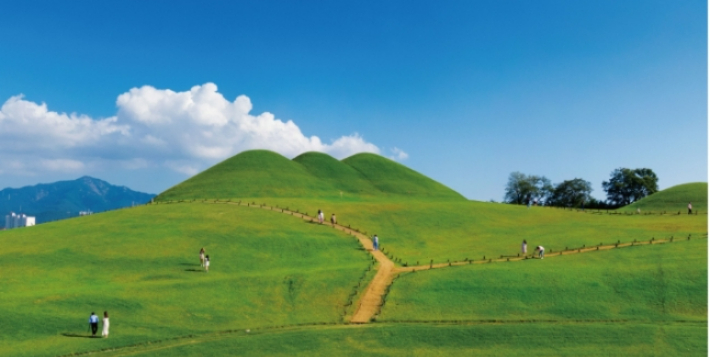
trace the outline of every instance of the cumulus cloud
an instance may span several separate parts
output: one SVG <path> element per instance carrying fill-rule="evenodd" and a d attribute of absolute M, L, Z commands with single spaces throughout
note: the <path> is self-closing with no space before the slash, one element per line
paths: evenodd
<path fill-rule="evenodd" d="M 251 114 L 253 104 L 247 96 L 242 95 L 231 101 L 223 97 L 214 83 L 206 83 L 181 92 L 144 86 L 119 95 L 116 101 L 117 113 L 109 118 L 92 118 L 86 115 L 61 113 L 49 110 L 45 103 L 38 104 L 27 100 L 21 95 L 9 98 L 0 109 L 0 165 L 6 173 L 15 166 L 17 174 L 43 170 L 56 171 L 79 171 L 85 168 L 103 165 L 114 165 L 129 169 L 161 166 L 190 176 L 212 164 L 244 150 L 255 149 L 269 149 L 291 158 L 306 151 L 321 151 L 340 159 L 359 152 L 380 153 L 380 149 L 356 133 L 346 135 L 324 144 L 318 136 L 305 136 L 294 122 L 280 120 L 271 113 Z M 399 160 L 406 159 L 407 153 L 394 147 L 391 157 Z"/>

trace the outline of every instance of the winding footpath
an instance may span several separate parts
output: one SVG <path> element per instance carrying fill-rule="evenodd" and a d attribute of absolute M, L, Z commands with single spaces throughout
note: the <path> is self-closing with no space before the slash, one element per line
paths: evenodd
<path fill-rule="evenodd" d="M 360 243 L 374 258 L 378 263 L 377 272 L 359 301 L 357 309 L 350 320 L 350 323 L 362 324 L 371 322 L 374 316 L 379 313 L 385 294 L 397 275 L 404 272 L 409 272 L 443 268 L 455 266 L 523 261 L 534 258 L 534 254 L 510 256 L 502 256 L 495 258 L 476 260 L 471 260 L 403 267 L 395 267 L 395 263 L 379 250 L 374 250 L 370 238 L 357 230 L 337 224 L 323 223 L 322 225 L 331 227 L 356 237 Z M 554 252 L 550 250 L 545 253 L 546 258 L 565 255 L 587 253 L 643 245 L 649 245 L 666 244 L 681 240 L 690 239 L 690 236 L 686 238 L 654 239 L 646 241 L 636 241 L 628 243 L 622 243 L 574 248 Z M 226 204 L 258 208 L 290 215 L 311 222 L 316 222 L 317 218 L 295 211 L 261 204 L 214 200 L 195 201 L 192 203 Z"/>

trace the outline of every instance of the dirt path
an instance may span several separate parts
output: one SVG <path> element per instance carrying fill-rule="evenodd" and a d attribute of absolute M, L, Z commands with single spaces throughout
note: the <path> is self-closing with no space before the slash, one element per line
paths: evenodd
<path fill-rule="evenodd" d="M 323 225 L 342 231 L 357 238 L 361 244 L 378 262 L 377 272 L 358 303 L 358 307 L 352 317 L 350 322 L 360 324 L 369 323 L 374 315 L 379 312 L 383 299 L 388 287 L 399 273 L 442 268 L 454 266 L 495 263 L 521 261 L 529 259 L 536 259 L 532 253 L 526 256 L 503 256 L 481 260 L 460 261 L 405 267 L 396 267 L 393 261 L 380 251 L 374 251 L 370 238 L 354 229 L 336 224 L 324 223 Z M 562 251 L 547 251 L 544 257 L 549 258 L 557 256 L 584 253 L 642 245 L 667 244 L 683 240 L 686 238 L 674 239 L 658 239 L 628 243 L 624 243 L 567 249 Z M 214 200 L 206 200 L 204 201 L 192 201 L 196 203 L 227 204 L 245 206 L 252 208 L 259 208 L 294 216 L 310 222 L 316 222 L 317 218 L 299 212 L 295 212 L 287 209 L 238 201 L 238 202 Z M 703 238 L 707 238 L 706 234 Z"/>
<path fill-rule="evenodd" d="M 568 249 L 562 251 L 548 252 L 544 254 L 545 259 L 558 256 L 585 253 L 644 245 L 650 245 L 667 244 L 686 240 L 686 238 L 680 239 L 657 239 L 646 241 L 642 241 L 627 243 L 622 243 L 606 245 L 601 245 L 589 247 L 584 247 Z M 408 267 L 400 267 L 395 269 L 395 273 L 417 271 L 433 269 L 454 266 L 508 262 L 520 261 L 530 259 L 538 259 L 535 254 L 529 254 L 525 256 L 501 256 L 498 258 L 494 258 L 483 260 L 457 261 L 449 263 L 441 263 L 430 265 L 423 265 Z"/>
<path fill-rule="evenodd" d="M 379 310 L 382 304 L 382 300 L 387 288 L 391 283 L 395 275 L 395 265 L 388 257 L 379 250 L 375 251 L 369 237 L 353 229 L 336 224 L 328 223 L 323 223 L 324 226 L 328 226 L 344 232 L 357 238 L 361 245 L 375 258 L 378 263 L 377 272 L 365 291 L 358 304 L 358 308 L 353 315 L 350 322 L 355 323 L 369 323 L 371 319 Z M 305 214 L 284 209 L 271 207 L 266 205 L 256 205 L 240 203 L 228 202 L 226 203 L 265 209 L 279 212 L 304 219 L 311 222 L 316 222 L 318 218 L 305 215 Z"/>

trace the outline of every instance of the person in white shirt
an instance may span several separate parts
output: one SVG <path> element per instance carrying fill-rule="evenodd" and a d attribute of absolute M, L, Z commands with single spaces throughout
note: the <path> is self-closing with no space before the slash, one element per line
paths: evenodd
<path fill-rule="evenodd" d="M 324 220 L 324 214 L 320 209 L 318 212 L 318 220 L 320 224 L 322 224 Z"/>
<path fill-rule="evenodd" d="M 204 268 L 205 266 L 205 271 L 207 272 L 209 271 L 210 261 L 209 255 L 206 255 L 205 259 L 205 263 Z"/>
<path fill-rule="evenodd" d="M 540 260 L 541 259 L 544 259 L 544 254 L 545 248 L 542 246 L 537 246 L 536 249 L 536 251 L 538 251 Z"/>
<path fill-rule="evenodd" d="M 98 316 L 93 312 L 92 312 L 89 319 L 89 322 L 92 333 L 92 336 L 95 336 L 98 329 Z"/>
<path fill-rule="evenodd" d="M 527 254 L 527 244 L 526 240 L 523 240 L 522 247 L 521 246 L 522 254 L 525 255 Z"/>
<path fill-rule="evenodd" d="M 688 207 L 688 214 L 692 214 L 692 206 L 691 202 L 689 202 Z"/>
<path fill-rule="evenodd" d="M 103 323 L 102 336 L 102 337 L 107 338 L 109 334 L 109 316 L 107 311 L 104 311 Z"/>

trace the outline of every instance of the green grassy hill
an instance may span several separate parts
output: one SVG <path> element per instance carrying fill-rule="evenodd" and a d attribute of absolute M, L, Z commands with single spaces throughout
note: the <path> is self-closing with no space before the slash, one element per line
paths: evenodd
<path fill-rule="evenodd" d="M 52 356 L 128 345 L 214 331 L 312 323 L 340 323 L 345 304 L 355 285 L 372 261 L 355 240 L 326 227 L 306 223 L 300 219 L 262 210 L 237 206 L 193 203 L 152 205 L 99 214 L 26 228 L 0 231 L 2 272 L 0 276 L 0 356 Z M 106 340 L 86 338 L 88 313 L 110 311 L 112 336 Z M 211 270 L 206 274 L 199 265 L 198 252 L 203 246 L 211 259 Z"/>
<path fill-rule="evenodd" d="M 173 187 L 157 196 L 155 201 L 226 198 L 234 199 L 271 197 L 287 197 L 333 199 L 368 199 L 374 197 L 411 197 L 423 199 L 465 200 L 461 195 L 439 183 L 400 164 L 375 154 L 358 154 L 341 161 L 335 159 L 325 154 L 312 152 L 303 154 L 293 160 L 289 160 L 279 154 L 265 150 L 253 150 L 240 153 Z"/>
<path fill-rule="evenodd" d="M 642 212 L 676 212 L 687 213 L 687 204 L 692 201 L 693 209 L 704 213 L 708 212 L 707 204 L 708 200 L 708 183 L 702 182 L 688 183 L 679 185 L 657 192 L 638 201 L 619 209 L 621 211 L 635 211 L 640 208 Z"/>
<path fill-rule="evenodd" d="M 334 193 L 339 194 L 339 191 L 361 195 L 375 195 L 380 191 L 358 171 L 352 167 L 326 154 L 317 152 L 309 152 L 298 156 L 293 161 L 300 164 L 310 173 L 315 177 L 324 182 L 335 191 Z"/>
<path fill-rule="evenodd" d="M 400 320 L 551 320 L 559 323 L 576 320 L 621 320 L 639 322 L 706 321 L 708 311 L 707 300 L 708 296 L 707 285 L 708 274 L 707 239 L 691 239 L 662 244 L 631 247 L 572 255 L 548 257 L 544 260 L 534 259 L 516 262 L 474 265 L 404 274 L 393 284 L 380 317 L 381 321 Z"/>

